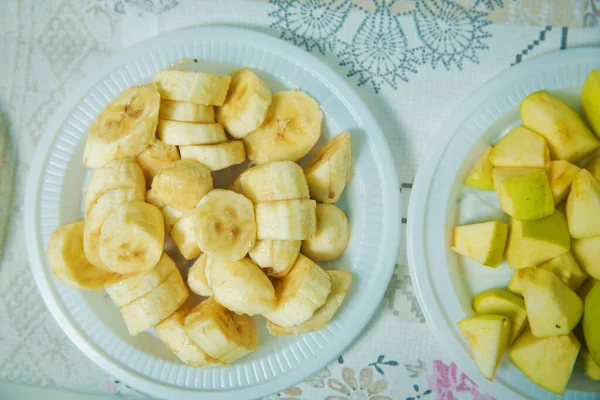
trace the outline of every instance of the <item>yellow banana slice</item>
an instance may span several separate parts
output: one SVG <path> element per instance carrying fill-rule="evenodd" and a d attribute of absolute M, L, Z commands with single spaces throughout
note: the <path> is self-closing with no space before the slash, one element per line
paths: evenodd
<path fill-rule="evenodd" d="M 137 156 L 137 160 L 143 171 L 147 187 L 149 188 L 155 175 L 161 170 L 163 169 L 172 162 L 180 159 L 179 151 L 176 146 L 167 144 L 157 139 L 153 139 L 142 153 Z"/>
<path fill-rule="evenodd" d="M 224 169 L 234 165 L 240 164 L 245 161 L 245 149 L 242 141 L 231 141 L 222 143 L 207 145 L 181 146 L 180 150 L 183 159 L 192 159 L 197 161 L 204 165 L 212 171 L 216 171 Z"/>
<path fill-rule="evenodd" d="M 276 282 L 275 287 L 277 299 L 277 305 L 274 311 L 263 314 L 268 320 L 280 326 L 287 327 L 298 325 L 308 320 L 313 316 L 314 312 L 324 304 L 331 290 L 332 283 L 330 278 L 326 271 L 306 257 L 300 254 L 292 268 L 286 276 Z"/>
<path fill-rule="evenodd" d="M 227 75 L 220 75 L 198 72 L 175 70 L 160 70 L 155 75 L 154 80 L 163 99 L 180 101 L 203 105 L 211 105 L 220 106 L 224 103 L 229 87 L 231 81 L 231 77 Z"/>
<path fill-rule="evenodd" d="M 258 165 L 243 172 L 240 176 L 240 183 L 243 194 L 255 203 L 281 200 L 302 199 L 310 199 L 307 183 L 302 168 L 292 161 L 279 161 L 262 165 Z"/>
<path fill-rule="evenodd" d="M 194 160 L 181 160 L 173 162 L 157 174 L 154 179 L 151 187 L 154 196 L 164 204 L 181 211 L 185 211 L 194 209 L 202 197 L 213 189 L 213 184 L 212 177 L 209 169 Z"/>
<path fill-rule="evenodd" d="M 275 291 L 272 284 L 266 275 L 255 263 L 245 258 L 237 261 L 229 261 L 218 259 L 211 259 L 210 277 L 211 287 L 214 299 L 228 309 L 236 313 L 241 314 L 253 315 L 262 314 L 274 310 L 276 303 Z"/>
<path fill-rule="evenodd" d="M 348 132 L 342 132 L 331 140 L 311 157 L 304 170 L 311 197 L 319 202 L 328 203 L 334 203 L 338 201 L 342 193 L 349 178 L 351 158 L 351 149 L 350 136 Z"/>
<path fill-rule="evenodd" d="M 154 327 L 158 336 L 165 344 L 180 360 L 186 364 L 196 368 L 206 368 L 225 364 L 211 357 L 194 344 L 184 329 L 185 318 L 189 312 L 188 308 L 183 306 L 169 317 Z"/>
<path fill-rule="evenodd" d="M 258 346 L 258 334 L 252 319 L 247 315 L 238 315 L 228 310 L 210 297 L 192 309 L 185 319 L 185 330 L 194 343 L 210 356 L 226 363 L 231 363 L 255 350 Z"/>
<path fill-rule="evenodd" d="M 276 92 L 272 97 L 272 101 L 268 109 L 264 123 L 257 129 L 244 138 L 248 159 L 257 164 L 264 164 L 269 162 L 285 160 L 297 161 L 306 155 L 316 144 L 321 134 L 322 113 L 316 101 L 305 93 L 298 91 Z"/>
<path fill-rule="evenodd" d="M 178 210 L 172 207 L 165 205 L 154 193 L 150 188 L 147 193 L 146 197 L 146 201 L 160 209 L 163 215 L 164 220 L 165 224 L 165 232 L 170 234 L 174 226 L 185 214 L 185 213 Z"/>
<path fill-rule="evenodd" d="M 84 165 L 89 168 L 99 168 L 113 160 L 124 157 L 133 157 L 143 152 L 152 138 L 154 138 L 158 119 L 158 114 L 160 103 L 160 96 L 154 84 L 128 88 L 110 103 L 106 107 L 98 116 L 90 129 L 85 145 L 83 159 Z"/>
<path fill-rule="evenodd" d="M 293 266 L 300 251 L 302 241 L 296 240 L 257 240 L 255 246 L 250 250 L 249 255 L 252 260 L 263 269 L 268 276 L 276 277 L 276 278 L 285 276 Z"/>
<path fill-rule="evenodd" d="M 103 287 L 105 282 L 113 278 L 115 274 L 95 266 L 87 261 L 83 249 L 84 220 L 61 226 L 54 231 L 50 237 L 47 250 L 47 258 L 53 274 L 62 282 L 71 286 L 78 288 L 97 290 Z"/>
<path fill-rule="evenodd" d="M 327 324 L 331 320 L 342 303 L 350 287 L 352 280 L 352 273 L 344 271 L 328 270 L 327 272 L 332 282 L 331 291 L 324 305 L 319 308 L 310 319 L 298 325 L 290 327 L 282 327 L 268 320 L 267 327 L 270 334 L 276 336 L 307 333 L 323 329 Z"/>
<path fill-rule="evenodd" d="M 183 122 L 204 123 L 214 123 L 215 121 L 214 106 L 204 106 L 186 102 L 167 100 L 162 100 L 160 105 L 159 116 L 160 119 L 171 120 Z"/>
<path fill-rule="evenodd" d="M 112 211 L 103 223 L 99 240 L 98 249 L 101 261 L 111 270 L 120 274 L 130 274 L 135 272 L 153 269 L 157 264 L 163 252 L 164 236 L 164 222 L 162 214 L 158 208 L 150 204 L 139 201 L 126 203 L 119 206 Z"/>
<path fill-rule="evenodd" d="M 98 169 L 94 172 L 86 187 L 84 195 L 84 205 L 86 218 L 91 208 L 101 195 L 113 189 L 126 188 L 138 188 L 145 195 L 145 183 L 143 171 L 137 162 L 134 158 L 123 158 L 113 161 Z"/>
<path fill-rule="evenodd" d="M 316 262 L 325 262 L 334 260 L 340 256 L 345 250 L 348 244 L 350 237 L 350 228 L 347 217 L 336 205 L 322 203 L 316 205 L 316 211 L 317 225 L 315 234 L 302 242 L 302 253 Z"/>
<path fill-rule="evenodd" d="M 180 272 L 176 270 L 163 282 L 156 288 L 147 294 L 124 306 L 119 309 L 125 321 L 129 333 L 134 336 L 153 327 L 171 315 L 184 303 L 188 296 L 188 290 L 181 276 Z"/>
<path fill-rule="evenodd" d="M 144 201 L 144 193 L 138 188 L 129 188 L 127 189 L 114 189 L 107 192 L 100 196 L 90 210 L 87 216 L 84 229 L 83 243 L 85 255 L 88 261 L 97 267 L 110 271 L 110 270 L 101 260 L 98 247 L 102 226 L 107 217 L 114 209 L 122 204 L 132 201 Z"/>
<path fill-rule="evenodd" d="M 206 268 L 208 259 L 208 255 L 206 253 L 202 253 L 193 264 L 188 271 L 188 275 L 187 279 L 190 290 L 196 294 L 202 296 L 211 296 L 213 293 L 206 276 Z"/>
<path fill-rule="evenodd" d="M 213 144 L 227 141 L 227 137 L 222 126 L 216 123 L 211 123 L 203 124 L 184 122 L 165 120 L 160 119 L 158 125 L 156 134 L 159 139 L 168 144 L 175 145 L 186 145 Z"/>
<path fill-rule="evenodd" d="M 259 78 L 249 69 L 242 69 L 231 72 L 232 78 L 228 94 L 224 104 L 216 110 L 216 115 L 217 121 L 222 124 L 229 133 L 234 137 L 240 139 L 244 137 L 261 126 L 265 119 L 269 105 L 271 102 L 271 92 L 267 84 Z"/>
<path fill-rule="evenodd" d="M 194 234 L 199 247 L 202 251 L 213 257 L 231 261 L 241 260 L 254 245 L 256 237 L 256 226 L 253 203 L 244 196 L 231 191 L 220 189 L 215 189 L 201 199 L 194 215 Z"/>
<path fill-rule="evenodd" d="M 195 212 L 190 212 L 177 221 L 174 225 L 170 233 L 170 235 L 179 251 L 186 260 L 190 260 L 200 256 L 202 252 L 198 246 L 194 232 L 194 218 Z"/>
<path fill-rule="evenodd" d="M 283 200 L 255 204 L 255 208 L 257 229 L 257 239 L 295 240 L 302 240 L 310 238 L 316 232 L 316 202 L 313 200 Z"/>
<path fill-rule="evenodd" d="M 106 291 L 118 308 L 124 306 L 153 291 L 173 273 L 177 270 L 175 263 L 167 254 L 163 252 L 157 264 L 152 270 L 139 272 L 131 275 L 120 276 L 107 282 L 104 287 Z"/>

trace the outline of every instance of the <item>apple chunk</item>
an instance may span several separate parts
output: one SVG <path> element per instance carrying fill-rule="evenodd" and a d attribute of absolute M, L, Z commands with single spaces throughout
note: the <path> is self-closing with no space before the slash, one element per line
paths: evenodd
<path fill-rule="evenodd" d="M 586 298 L 589 293 L 596 285 L 600 284 L 600 281 L 596 280 L 597 279 L 590 278 L 583 284 L 577 292 L 581 299 L 585 302 Z"/>
<path fill-rule="evenodd" d="M 585 272 L 595 279 L 600 280 L 600 237 L 592 237 L 594 238 L 574 239 L 572 243 L 572 250 L 575 257 Z"/>
<path fill-rule="evenodd" d="M 548 175 L 551 189 L 554 199 L 554 203 L 556 207 L 563 202 L 567 197 L 570 191 L 572 180 L 579 170 L 580 168 L 564 160 L 557 160 L 555 161 L 551 161 L 548 165 Z"/>
<path fill-rule="evenodd" d="M 585 169 L 589 171 L 592 176 L 598 181 L 600 181 L 600 156 L 593 158 L 590 162 L 585 165 L 584 166 Z"/>
<path fill-rule="evenodd" d="M 510 319 L 511 327 L 511 333 L 509 341 L 509 345 L 520 335 L 527 323 L 527 316 L 524 301 L 521 297 L 502 289 L 492 289 L 479 293 L 473 300 L 473 308 L 477 315 L 503 315 Z"/>
<path fill-rule="evenodd" d="M 560 211 L 556 211 L 547 217 L 541 219 L 529 221 L 522 221 L 512 218 L 510 224 L 510 232 L 506 250 L 506 257 L 511 268 L 517 269 L 536 266 L 550 259 L 570 250 L 571 242 L 565 217 Z"/>
<path fill-rule="evenodd" d="M 546 163 L 550 161 L 550 155 L 548 147 L 544 138 L 536 133 L 522 126 L 518 126 L 512 130 L 505 136 L 494 146 L 489 159 L 494 167 L 533 167 L 546 168 Z"/>
<path fill-rule="evenodd" d="M 581 99 L 584 113 L 591 126 L 597 135 L 600 136 L 600 70 L 593 70 L 588 76 L 585 82 L 582 90 Z"/>
<path fill-rule="evenodd" d="M 508 228 L 507 224 L 497 221 L 491 221 L 487 222 L 454 227 L 452 249 L 456 252 L 472 259 L 484 265 L 491 267 L 495 267 L 501 262 L 506 242 Z"/>
<path fill-rule="evenodd" d="M 484 377 L 491 381 L 494 379 L 498 364 L 507 348 L 511 333 L 510 322 L 507 317 L 498 315 L 482 315 L 465 319 L 458 322 L 458 326 L 462 333 L 464 338 L 468 341 L 473 358 L 480 371 Z"/>
<path fill-rule="evenodd" d="M 583 329 L 586 343 L 592 357 L 596 364 L 600 365 L 600 285 L 595 285 L 586 296 L 583 323 Z"/>
<path fill-rule="evenodd" d="M 499 167 L 494 169 L 492 174 L 494 183 L 494 187 L 499 198 L 501 207 L 507 214 L 520 220 L 534 220 L 550 215 L 554 210 L 554 200 L 549 181 L 545 168 L 513 167 Z"/>
<path fill-rule="evenodd" d="M 600 380 L 600 367 L 594 360 L 591 356 L 587 348 L 582 351 L 582 357 L 586 373 L 590 379 L 596 381 Z"/>
<path fill-rule="evenodd" d="M 547 390 L 562 395 L 570 378 L 576 360 L 582 344 L 577 339 L 574 334 L 541 338 L 535 337 L 530 330 L 526 330 L 515 342 L 509 352 L 509 357 L 520 370 L 535 383 Z"/>
<path fill-rule="evenodd" d="M 488 146 L 477 162 L 476 164 L 470 172 L 464 183 L 468 186 L 479 190 L 490 191 L 494 190 L 492 175 L 493 166 L 489 160 L 489 156 L 492 150 L 492 146 Z"/>
<path fill-rule="evenodd" d="M 572 163 L 577 163 L 600 147 L 600 140 L 595 136 L 582 118 L 563 101 L 546 91 L 538 91 L 527 96 L 522 102 L 520 108 L 520 114 L 523 125 L 544 137 L 548 144 L 553 159 L 566 160 Z"/>
<path fill-rule="evenodd" d="M 571 191 L 568 197 L 566 205 L 566 212 L 571 236 L 575 238 L 583 238 L 600 236 L 600 184 L 586 169 L 582 169 L 574 176 L 571 186 Z"/>
<path fill-rule="evenodd" d="M 570 333 L 579 322 L 583 313 L 583 302 L 577 294 L 570 289 L 551 272 L 540 268 L 530 267 L 518 271 L 519 277 L 531 330 L 534 336 L 541 337 L 564 335 Z"/>

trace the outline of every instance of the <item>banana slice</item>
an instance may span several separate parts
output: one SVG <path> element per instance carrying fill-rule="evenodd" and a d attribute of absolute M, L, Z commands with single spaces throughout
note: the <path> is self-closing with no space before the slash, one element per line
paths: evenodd
<path fill-rule="evenodd" d="M 103 223 L 99 240 L 98 249 L 101 261 L 111 270 L 120 274 L 126 274 L 153 269 L 157 264 L 162 254 L 164 241 L 164 222 L 162 214 L 158 208 L 148 203 L 138 201 L 123 204 L 114 209 Z"/>
<path fill-rule="evenodd" d="M 321 134 L 322 113 L 316 101 L 305 93 L 298 91 L 288 91 L 274 94 L 264 122 L 259 128 L 244 138 L 248 159 L 257 164 L 264 164 L 269 162 L 285 160 L 297 161 L 306 155 L 316 144 Z"/>
<path fill-rule="evenodd" d="M 314 312 L 324 304 L 331 290 L 332 283 L 330 278 L 326 271 L 306 257 L 300 254 L 292 268 L 286 276 L 276 282 L 275 287 L 277 299 L 277 305 L 274 311 L 263 314 L 268 320 L 280 326 L 287 327 L 298 325 L 308 320 L 313 316 Z"/>
<path fill-rule="evenodd" d="M 211 105 L 220 106 L 224 103 L 229 87 L 231 81 L 231 77 L 227 75 L 220 75 L 198 72 L 175 70 L 160 70 L 154 75 L 154 80 L 163 99 L 180 101 L 203 105 Z"/>
<path fill-rule="evenodd" d="M 350 237 L 350 228 L 347 217 L 344 212 L 334 205 L 321 203 L 316 205 L 316 211 L 317 225 L 315 234 L 302 242 L 302 253 L 316 262 L 325 262 L 334 260 L 340 256 L 345 250 L 348 244 Z"/>
<path fill-rule="evenodd" d="M 220 189 L 215 189 L 205 196 L 198 204 L 197 211 L 194 215 L 194 232 L 199 248 L 210 256 L 230 261 L 242 260 L 254 245 L 256 237 L 256 224 L 253 203 L 244 196 L 231 191 Z"/>
<path fill-rule="evenodd" d="M 173 162 L 157 174 L 154 179 L 151 187 L 154 196 L 164 204 L 181 211 L 185 211 L 194 209 L 202 197 L 212 190 L 213 184 L 211 173 L 206 167 L 195 161 L 191 160 L 182 160 Z"/>
<path fill-rule="evenodd" d="M 160 119 L 184 122 L 203 123 L 214 123 L 215 121 L 214 106 L 204 106 L 186 102 L 167 100 L 162 100 L 160 105 L 159 116 Z"/>
<path fill-rule="evenodd" d="M 178 269 L 167 277 L 158 287 L 147 294 L 124 306 L 119 309 L 125 321 L 129 333 L 134 336 L 153 327 L 174 313 L 186 300 L 188 296 L 188 290 Z"/>
<path fill-rule="evenodd" d="M 302 241 L 296 240 L 257 240 L 255 246 L 250 250 L 249 254 L 250 258 L 264 270 L 267 275 L 278 278 L 286 275 L 293 266 L 300 251 Z"/>
<path fill-rule="evenodd" d="M 110 281 L 106 282 L 105 289 L 107 293 L 118 307 L 124 306 L 151 292 L 155 289 L 177 270 L 176 264 L 167 254 L 163 252 L 156 266 L 152 270 L 139 272 L 131 275 L 117 277 Z"/>
<path fill-rule="evenodd" d="M 160 101 L 160 96 L 154 84 L 128 88 L 110 103 L 106 107 L 98 116 L 90 129 L 85 145 L 83 159 L 84 165 L 89 168 L 99 168 L 113 160 L 124 157 L 133 157 L 143 152 L 147 147 L 151 139 L 155 137 Z"/>
<path fill-rule="evenodd" d="M 96 170 L 93 174 L 85 189 L 84 198 L 85 217 L 87 218 L 89 212 L 100 196 L 109 191 L 114 189 L 125 188 L 139 188 L 144 195 L 146 189 L 143 171 L 134 158 L 122 158 L 115 160 Z"/>
<path fill-rule="evenodd" d="M 238 175 L 230 184 L 227 188 L 227 190 L 229 190 L 239 194 L 242 194 L 243 196 L 243 192 L 241 184 L 241 175 Z"/>
<path fill-rule="evenodd" d="M 262 165 L 258 165 L 243 172 L 240 176 L 240 183 L 243 194 L 255 203 L 280 200 L 303 199 L 309 199 L 309 189 L 302 168 L 292 161 L 279 161 Z"/>
<path fill-rule="evenodd" d="M 100 196 L 88 213 L 85 224 L 83 236 L 83 246 L 86 258 L 91 263 L 97 267 L 110 271 L 110 270 L 101 260 L 98 247 L 102 225 L 106 219 L 114 209 L 122 204 L 132 201 L 144 201 L 144 195 L 139 188 L 129 188 L 127 189 L 114 189 L 107 192 Z"/>
<path fill-rule="evenodd" d="M 227 141 L 227 137 L 222 126 L 216 123 L 211 123 L 203 124 L 184 122 L 165 120 L 161 119 L 158 123 L 156 134 L 159 139 L 168 144 L 175 145 L 187 145 L 210 144 L 221 143 Z"/>
<path fill-rule="evenodd" d="M 210 356 L 226 363 L 231 363 L 255 350 L 258 346 L 258 334 L 252 319 L 247 315 L 239 315 L 230 311 L 215 301 L 212 296 L 192 309 L 185 319 L 185 330 L 194 343 Z"/>
<path fill-rule="evenodd" d="M 219 366 L 225 364 L 211 357 L 194 344 L 186 332 L 184 326 L 185 318 L 189 312 L 188 307 L 181 307 L 169 317 L 154 327 L 158 336 L 165 344 L 180 360 L 186 364 L 196 368 L 203 368 Z"/>
<path fill-rule="evenodd" d="M 266 275 L 255 263 L 245 258 L 237 261 L 229 261 L 218 259 L 211 259 L 210 277 L 211 287 L 214 299 L 219 303 L 235 313 L 242 314 L 253 315 L 262 314 L 274 310 L 276 303 L 275 291 L 272 284 Z"/>
<path fill-rule="evenodd" d="M 206 277 L 206 272 L 207 262 L 209 258 L 206 253 L 202 253 L 193 264 L 188 271 L 188 275 L 187 279 L 188 285 L 191 291 L 198 295 L 203 296 L 209 296 L 214 295 Z M 210 258 L 212 263 L 213 258 Z"/>
<path fill-rule="evenodd" d="M 171 234 L 174 225 L 186 214 L 172 207 L 165 205 L 154 193 L 150 188 L 147 193 L 146 197 L 146 201 L 160 209 L 163 215 L 164 220 L 165 224 L 165 232 Z"/>
<path fill-rule="evenodd" d="M 222 143 L 207 145 L 181 146 L 180 150 L 183 159 L 194 159 L 207 167 L 212 171 L 218 171 L 244 162 L 246 158 L 244 145 L 242 141 L 230 141 Z"/>
<path fill-rule="evenodd" d="M 341 305 L 350 287 L 352 280 L 352 273 L 344 271 L 328 270 L 327 272 L 331 280 L 331 291 L 324 305 L 319 308 L 310 319 L 298 325 L 290 327 L 282 327 L 268 320 L 267 327 L 270 334 L 276 336 L 296 334 L 306 333 L 320 330 L 324 328 L 333 317 L 338 309 Z"/>
<path fill-rule="evenodd" d="M 192 212 L 185 215 L 178 221 L 174 225 L 170 233 L 170 235 L 179 251 L 186 260 L 190 260 L 198 257 L 201 255 L 201 251 L 198 246 L 194 232 L 194 218 L 195 212 Z"/>
<path fill-rule="evenodd" d="M 342 193 L 349 178 L 351 158 L 351 149 L 350 136 L 348 132 L 342 132 L 331 140 L 311 157 L 304 170 L 311 197 L 319 202 L 328 203 L 334 203 L 338 201 Z"/>
<path fill-rule="evenodd" d="M 147 187 L 149 188 L 155 175 L 161 170 L 174 161 L 180 160 L 179 152 L 176 146 L 167 144 L 157 139 L 152 139 L 147 148 L 142 153 L 137 156 L 137 160 L 143 171 Z"/>
<path fill-rule="evenodd" d="M 264 122 L 271 99 L 271 92 L 267 84 L 257 76 L 249 69 L 241 69 L 231 72 L 232 78 L 228 94 L 224 104 L 216 110 L 216 115 L 217 121 L 222 124 L 229 133 L 234 137 L 240 139 L 244 137 L 261 126 Z"/>
<path fill-rule="evenodd" d="M 283 200 L 255 204 L 255 208 L 257 229 L 257 239 L 296 240 L 302 240 L 310 238 L 316 232 L 316 202 L 313 200 Z"/>
<path fill-rule="evenodd" d="M 53 274 L 62 282 L 71 286 L 78 288 L 97 290 L 102 288 L 105 282 L 113 278 L 114 274 L 103 269 L 96 267 L 87 260 L 83 251 L 84 221 L 82 220 L 77 222 L 61 226 L 51 234 L 47 250 L 47 258 Z"/>

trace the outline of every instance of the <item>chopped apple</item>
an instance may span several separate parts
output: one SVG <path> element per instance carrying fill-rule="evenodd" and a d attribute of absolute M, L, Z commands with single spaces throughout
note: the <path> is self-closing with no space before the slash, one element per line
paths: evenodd
<path fill-rule="evenodd" d="M 515 342 L 509 352 L 509 357 L 520 370 L 535 383 L 547 390 L 562 395 L 565 390 L 582 344 L 577 339 L 574 334 L 541 338 L 535 337 L 530 330 L 526 330 Z"/>
<path fill-rule="evenodd" d="M 589 171 L 592 176 L 598 181 L 600 182 L 600 156 L 593 158 L 590 162 L 585 165 L 584 168 Z"/>
<path fill-rule="evenodd" d="M 564 102 L 546 91 L 538 91 L 527 96 L 522 102 L 520 108 L 520 114 L 523 125 L 544 137 L 548 144 L 553 159 L 566 160 L 575 164 L 600 147 L 600 140 L 595 136 L 582 118 Z"/>
<path fill-rule="evenodd" d="M 596 364 L 600 365 L 600 285 L 595 285 L 586 296 L 583 323 L 583 329 L 586 343 L 592 357 Z"/>
<path fill-rule="evenodd" d="M 588 76 L 585 82 L 582 90 L 581 99 L 584 113 L 596 135 L 600 136 L 600 70 L 593 70 Z"/>
<path fill-rule="evenodd" d="M 590 278 L 583 284 L 577 292 L 581 299 L 585 302 L 586 298 L 589 293 L 596 285 L 600 284 L 600 281 L 596 280 L 597 279 Z"/>
<path fill-rule="evenodd" d="M 564 160 L 558 160 L 552 161 L 548 164 L 548 175 L 551 189 L 554 199 L 555 206 L 557 206 L 565 200 L 570 191 L 572 180 L 579 170 L 580 168 Z"/>
<path fill-rule="evenodd" d="M 497 367 L 502 357 L 508 346 L 508 342 L 511 334 L 510 322 L 507 317 L 499 315 L 482 315 L 465 319 L 458 322 L 458 326 L 462 333 L 464 338 L 468 341 L 473 358 L 480 371 L 484 377 L 491 381 L 494 379 Z"/>
<path fill-rule="evenodd" d="M 510 319 L 511 333 L 509 341 L 509 346 L 519 336 L 525 327 L 527 322 L 527 316 L 524 301 L 521 297 L 502 289 L 491 289 L 478 294 L 473 301 L 473 308 L 477 315 L 503 315 Z"/>
<path fill-rule="evenodd" d="M 596 381 L 600 380 L 600 367 L 594 360 L 591 356 L 588 349 L 584 348 L 582 351 L 582 357 L 586 373 L 590 379 Z"/>
<path fill-rule="evenodd" d="M 592 175 L 585 169 L 580 169 L 573 179 L 571 186 L 571 191 L 568 197 L 566 205 L 567 217 L 571 236 L 575 238 L 583 238 L 600 236 L 600 183 L 594 179 Z"/>
<path fill-rule="evenodd" d="M 531 267 L 520 270 L 518 272 L 530 326 L 535 337 L 545 337 L 569 334 L 575 327 L 581 318 L 583 311 L 583 300 L 551 272 L 540 268 Z"/>
<path fill-rule="evenodd" d="M 572 252 L 584 271 L 594 279 L 600 280 L 600 237 L 592 237 L 594 238 L 574 239 L 572 243 Z"/>
<path fill-rule="evenodd" d="M 498 221 L 491 221 L 487 222 L 455 227 L 454 229 L 452 250 L 456 252 L 472 259 L 484 265 L 491 267 L 495 267 L 501 262 L 507 238 L 508 225 Z"/>
<path fill-rule="evenodd" d="M 477 162 L 473 169 L 470 172 L 464 183 L 468 186 L 476 189 L 488 191 L 494 190 L 492 175 L 493 166 L 489 160 L 489 156 L 492 150 L 492 146 L 488 146 Z"/>
<path fill-rule="evenodd" d="M 550 153 L 546 142 L 544 138 L 536 133 L 522 126 L 518 126 L 512 130 L 497 143 L 494 147 L 489 158 L 490 161 L 494 167 L 533 167 L 546 168 L 546 163 L 550 161 Z"/>
<path fill-rule="evenodd" d="M 534 220 L 550 215 L 554 210 L 554 200 L 549 181 L 545 168 L 513 167 L 499 167 L 494 169 L 492 174 L 494 183 L 494 187 L 499 198 L 502 209 L 511 216 L 521 220 Z"/>
<path fill-rule="evenodd" d="M 560 211 L 556 211 L 548 217 L 531 221 L 522 221 L 512 218 L 510 224 L 510 232 L 506 250 L 506 257 L 511 268 L 517 269 L 536 266 L 570 250 L 571 242 L 565 217 Z"/>
<path fill-rule="evenodd" d="M 509 291 L 513 293 L 514 294 L 521 296 L 523 295 L 522 292 L 519 278 L 518 277 L 518 270 L 512 275 L 511 279 L 508 284 L 507 289 Z"/>

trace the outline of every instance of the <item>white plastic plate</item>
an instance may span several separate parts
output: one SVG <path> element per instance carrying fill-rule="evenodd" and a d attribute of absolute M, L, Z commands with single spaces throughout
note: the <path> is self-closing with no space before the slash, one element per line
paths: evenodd
<path fill-rule="evenodd" d="M 77 90 L 69 95 L 48 125 L 35 155 L 27 188 L 25 207 L 26 240 L 31 268 L 45 302 L 62 329 L 83 352 L 101 367 L 137 389 L 161 398 L 197 399 L 200 391 L 203 399 L 235 399 L 258 398 L 287 388 L 321 369 L 348 347 L 363 329 L 377 308 L 392 274 L 399 241 L 399 191 L 391 154 L 378 125 L 362 101 L 344 81 L 316 58 L 285 42 L 253 31 L 227 27 L 199 27 L 162 35 L 133 46 L 110 60 L 85 79 Z M 354 280 L 346 301 L 330 324 L 321 331 L 300 336 L 272 337 L 266 331 L 264 318 L 256 318 L 260 341 L 258 350 L 231 366 L 204 370 L 190 368 L 183 364 L 151 333 L 129 336 L 117 310 L 104 292 L 77 291 L 57 282 L 53 277 L 44 256 L 50 233 L 59 225 L 82 218 L 81 197 L 87 174 L 82 165 L 82 152 L 88 129 L 105 105 L 127 87 L 149 81 L 155 72 L 182 58 L 197 59 L 199 67 L 207 72 L 228 73 L 234 68 L 251 67 L 269 84 L 273 92 L 300 87 L 316 99 L 324 112 L 323 138 L 319 145 L 343 130 L 351 131 L 353 151 L 352 172 L 350 182 L 339 204 L 348 214 L 352 230 L 349 246 L 343 257 L 323 267 L 353 271 Z"/>
<path fill-rule="evenodd" d="M 407 244 L 412 277 L 428 322 L 439 340 L 452 358 L 473 379 L 479 384 L 483 392 L 491 394 L 498 399 L 528 398 L 539 399 L 555 399 L 562 398 L 537 386 L 516 368 L 506 355 L 502 361 L 493 384 L 482 377 L 471 358 L 468 347 L 456 325 L 458 321 L 472 315 L 471 300 L 479 292 L 489 288 L 506 287 L 513 273 L 506 263 L 495 269 L 484 267 L 450 251 L 453 226 L 504 217 L 494 192 L 486 193 L 464 187 L 463 181 L 485 148 L 520 123 L 519 106 L 522 99 L 532 92 L 545 89 L 557 95 L 581 113 L 580 93 L 583 83 L 591 70 L 600 68 L 600 49 L 585 48 L 563 51 L 540 57 L 514 67 L 482 86 L 445 122 L 423 162 L 415 180 L 409 208 Z M 573 374 L 564 399 L 600 399 L 600 383 L 586 379 L 579 364 Z"/>

